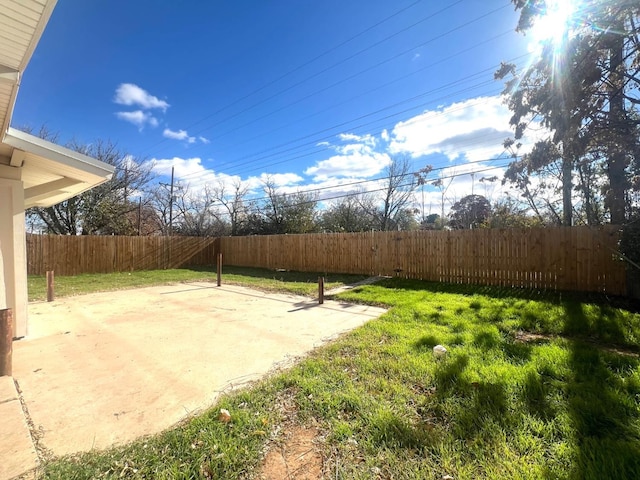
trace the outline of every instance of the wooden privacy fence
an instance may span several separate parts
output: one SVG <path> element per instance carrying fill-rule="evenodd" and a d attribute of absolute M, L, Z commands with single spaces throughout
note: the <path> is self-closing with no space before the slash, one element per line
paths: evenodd
<path fill-rule="evenodd" d="M 396 276 L 433 281 L 530 288 L 602 292 L 615 295 L 626 294 L 625 266 L 615 253 L 619 237 L 619 228 L 614 226 L 596 227 L 568 227 L 521 229 L 484 229 L 453 231 L 382 232 L 234 237 L 220 238 L 220 249 L 226 265 L 278 268 L 300 271 Z"/>
<path fill-rule="evenodd" d="M 107 236 L 68 236 L 28 234 L 26 239 L 28 270 L 29 274 L 44 274 L 49 270 L 54 270 L 56 275 L 74 275 L 82 273 L 103 273 L 174 268 L 215 264 L 215 239 L 196 237 L 143 237 Z"/>
<path fill-rule="evenodd" d="M 28 274 L 42 274 L 51 269 L 59 275 L 162 269 L 192 266 L 215 265 L 217 252 L 223 253 L 225 264 L 313 272 L 346 273 L 393 276 L 443 282 L 530 288 L 603 292 L 623 296 L 626 292 L 625 266 L 616 254 L 620 228 L 613 226 L 597 227 L 568 227 L 521 229 L 485 229 L 453 231 L 377 232 L 333 234 L 288 235 L 214 238 L 174 237 L 69 236 L 27 235 Z"/>

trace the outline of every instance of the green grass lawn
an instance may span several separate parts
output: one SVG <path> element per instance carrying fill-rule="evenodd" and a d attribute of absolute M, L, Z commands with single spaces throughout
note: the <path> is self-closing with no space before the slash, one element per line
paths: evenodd
<path fill-rule="evenodd" d="M 318 425 L 323 434 L 324 470 L 336 479 L 439 479 L 448 474 L 457 479 L 640 479 L 640 315 L 594 297 L 585 301 L 584 297 L 390 279 L 374 285 L 360 287 L 339 296 L 345 300 L 390 306 L 389 313 L 313 352 L 289 370 L 275 374 L 245 390 L 224 396 L 212 410 L 174 429 L 123 447 L 51 461 L 44 470 L 45 478 L 222 478 L 255 478 L 266 443 L 279 437 L 278 428 L 294 414 L 298 423 Z M 445 359 L 435 359 L 431 349 L 438 343 L 449 349 Z M 234 419 L 229 425 L 218 421 L 218 409 L 227 408 Z M 278 408 L 285 402 L 290 408 Z"/>
<path fill-rule="evenodd" d="M 74 276 L 59 276 L 55 278 L 55 297 L 61 297 L 98 292 L 162 285 L 174 283 L 201 281 L 216 282 L 217 276 L 215 268 L 194 267 L 189 268 L 102 274 L 85 274 Z M 257 268 L 224 266 L 222 280 L 226 284 L 238 284 L 269 291 L 293 293 L 303 295 L 317 295 L 318 290 L 317 281 L 319 273 L 283 272 Z M 46 276 L 30 275 L 28 281 L 29 301 L 46 301 Z M 324 287 L 328 289 L 356 282 L 367 277 L 362 275 L 327 274 Z"/>

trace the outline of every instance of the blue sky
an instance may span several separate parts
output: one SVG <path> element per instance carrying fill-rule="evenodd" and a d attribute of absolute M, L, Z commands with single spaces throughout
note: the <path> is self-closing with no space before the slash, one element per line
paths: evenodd
<path fill-rule="evenodd" d="M 509 113 L 499 97 L 503 85 L 492 77 L 500 61 L 511 60 L 523 65 L 527 60 L 529 39 L 514 31 L 518 16 L 508 0 L 470 0 L 438 2 L 425 0 L 324 0 L 167 1 L 60 0 L 24 75 L 13 118 L 13 125 L 45 126 L 60 134 L 60 142 L 73 138 L 85 143 L 108 138 L 141 161 L 153 161 L 158 175 L 167 175 L 175 165 L 177 181 L 196 189 L 207 183 L 246 181 L 256 190 L 267 174 L 285 191 L 332 186 L 380 177 L 393 155 L 410 157 L 416 170 L 427 164 L 447 169 L 435 171 L 432 176 L 458 174 L 448 196 L 452 202 L 474 189 L 493 197 L 500 194 L 478 183 L 479 176 L 502 175 L 502 169 L 486 170 L 506 164 L 501 143 L 509 134 Z M 427 187 L 427 203 L 439 202 L 439 191 Z M 323 190 L 323 195 L 339 195 L 354 187 Z M 461 173 L 480 170 L 474 179 Z"/>

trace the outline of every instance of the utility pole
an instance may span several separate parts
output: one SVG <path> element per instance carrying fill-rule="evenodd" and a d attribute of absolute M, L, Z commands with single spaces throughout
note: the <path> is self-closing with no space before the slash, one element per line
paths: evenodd
<path fill-rule="evenodd" d="M 128 167 L 125 163 L 124 172 L 124 200 L 125 208 L 127 203 L 128 197 L 128 189 L 127 191 L 128 183 Z"/>
<path fill-rule="evenodd" d="M 422 199 L 422 222 L 424 225 L 425 219 L 425 211 L 424 192 L 424 184 L 423 182 L 421 191 Z"/>
<path fill-rule="evenodd" d="M 138 236 L 142 235 L 141 234 L 141 223 L 142 199 L 143 198 L 139 197 L 138 212 L 138 226 L 137 224 Z"/>

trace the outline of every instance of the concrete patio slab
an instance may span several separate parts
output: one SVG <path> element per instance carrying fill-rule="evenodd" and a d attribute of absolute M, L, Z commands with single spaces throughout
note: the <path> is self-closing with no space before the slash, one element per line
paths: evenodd
<path fill-rule="evenodd" d="M 0 378 L 0 479 L 10 479 L 35 468 L 38 463 L 38 459 L 23 412 L 17 391 L 12 377 L 5 376 Z"/>
<path fill-rule="evenodd" d="M 385 309 L 327 301 L 323 305 L 304 297 L 270 294 L 235 286 L 217 287 L 210 283 L 192 283 L 63 298 L 52 303 L 30 304 L 30 331 L 28 337 L 14 343 L 14 373 L 35 428 L 41 432 L 38 446 L 57 455 L 102 448 L 164 430 L 188 416 L 213 404 L 220 393 L 260 377 L 279 364 L 304 354 L 327 340 L 381 315 Z"/>

